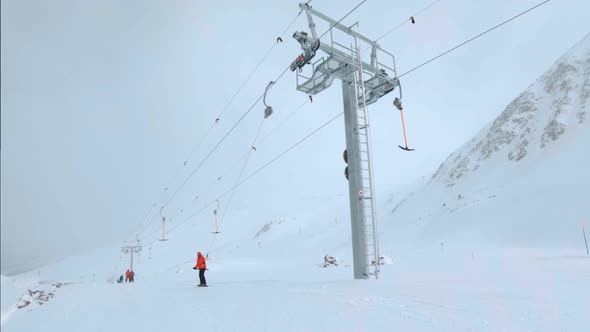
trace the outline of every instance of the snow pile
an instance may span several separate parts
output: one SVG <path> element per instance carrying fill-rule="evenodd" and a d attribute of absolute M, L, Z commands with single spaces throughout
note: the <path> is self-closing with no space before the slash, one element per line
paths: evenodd
<path fill-rule="evenodd" d="M 21 298 L 17 303 L 16 306 L 19 310 L 28 307 L 33 307 L 44 304 L 54 297 L 57 289 L 62 287 L 68 285 L 68 283 L 62 283 L 58 282 L 54 283 L 45 282 L 41 282 L 38 286 L 32 289 L 29 288 L 25 294 Z"/>
<path fill-rule="evenodd" d="M 379 259 L 379 264 L 382 265 L 386 265 L 393 264 L 394 262 L 393 258 L 386 256 L 380 256 Z"/>
<path fill-rule="evenodd" d="M 68 283 L 40 281 L 29 273 L 21 276 L 11 278 L 3 276 L 1 277 L 2 287 L 2 297 L 1 320 L 3 325 L 17 310 L 32 310 L 45 304 L 55 297 L 57 289 L 66 286 Z"/>
<path fill-rule="evenodd" d="M 336 257 L 326 254 L 324 257 L 324 261 L 323 266 L 324 268 L 332 266 L 337 266 L 339 265 L 339 261 Z"/>

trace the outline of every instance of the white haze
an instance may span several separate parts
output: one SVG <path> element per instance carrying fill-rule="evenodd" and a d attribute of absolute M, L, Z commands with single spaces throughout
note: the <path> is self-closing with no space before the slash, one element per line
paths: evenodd
<path fill-rule="evenodd" d="M 277 37 L 298 12 L 297 1 L 97 1 L 1 1 L 1 228 L 2 274 L 19 272 L 77 252 L 132 237 L 153 203 L 162 204 L 164 186 L 173 189 L 262 92 L 268 81 L 275 78 L 300 50 L 290 35 L 297 29 L 307 29 L 302 16 L 240 94 L 200 150 L 184 168 L 183 164 L 192 148 Z M 590 30 L 590 4 L 583 0 L 555 1 L 403 78 L 409 141 L 416 151 L 408 155 L 396 148 L 402 139 L 398 117 L 388 97 L 371 107 L 377 191 L 387 192 L 435 170 L 443 159 L 490 120 L 557 58 Z M 293 213 L 293 202 L 319 205 L 322 198 L 346 194 L 341 153 L 344 148 L 343 121 L 338 120 L 235 192 L 232 210 L 247 208 L 269 215 Z M 416 25 L 407 24 L 381 41 L 382 47 L 395 53 L 400 73 L 530 6 L 538 1 L 481 1 L 444 0 L 419 16 Z M 253 111 L 171 203 L 167 212 L 173 223 L 183 219 L 232 185 L 237 172 L 217 183 L 213 180 L 247 150 L 262 117 L 262 104 Z M 317 97 L 258 149 L 247 169 L 248 174 L 341 110 L 341 91 L 337 84 Z M 431 1 L 401 2 L 369 1 L 343 22 L 348 25 L 358 20 L 362 33 L 376 38 Z M 308 97 L 294 90 L 294 76 L 290 71 L 275 87 L 269 97 L 276 112 L 263 129 L 263 136 Z M 316 1 L 311 5 L 337 19 L 356 5 L 357 1 Z M 147 222 L 158 223 L 157 211 Z"/>

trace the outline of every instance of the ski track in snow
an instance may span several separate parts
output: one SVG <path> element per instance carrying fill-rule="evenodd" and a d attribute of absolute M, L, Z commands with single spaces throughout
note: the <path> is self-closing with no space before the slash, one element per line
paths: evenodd
<path fill-rule="evenodd" d="M 17 305 L 11 305 L 5 312 L 3 308 L 2 310 L 1 317 L 1 325 L 5 325 L 4 324 L 10 317 L 13 314 L 18 310 L 16 306 Z"/>

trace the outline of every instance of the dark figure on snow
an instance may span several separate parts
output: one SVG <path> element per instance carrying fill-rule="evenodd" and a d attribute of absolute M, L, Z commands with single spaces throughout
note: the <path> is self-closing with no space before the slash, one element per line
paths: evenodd
<path fill-rule="evenodd" d="M 197 252 L 197 259 L 195 267 L 192 268 L 195 269 L 199 270 L 199 276 L 200 282 L 199 287 L 207 287 L 206 279 L 205 278 L 206 264 L 206 260 L 205 256 L 202 255 L 201 252 Z"/>
<path fill-rule="evenodd" d="M 124 278 L 123 275 L 120 275 L 119 280 L 118 278 L 117 283 L 123 283 Z"/>
<path fill-rule="evenodd" d="M 134 282 L 134 279 L 135 273 L 132 269 L 130 272 L 130 282 Z"/>

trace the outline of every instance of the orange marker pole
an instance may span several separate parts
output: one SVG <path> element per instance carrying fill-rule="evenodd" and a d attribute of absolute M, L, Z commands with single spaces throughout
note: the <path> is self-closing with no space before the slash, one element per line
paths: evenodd
<path fill-rule="evenodd" d="M 581 224 L 583 232 L 584 239 L 585 243 L 586 251 L 587 251 L 587 255 L 590 255 L 590 254 L 587 241 L 585 231 L 584 224 L 582 220 Z"/>

